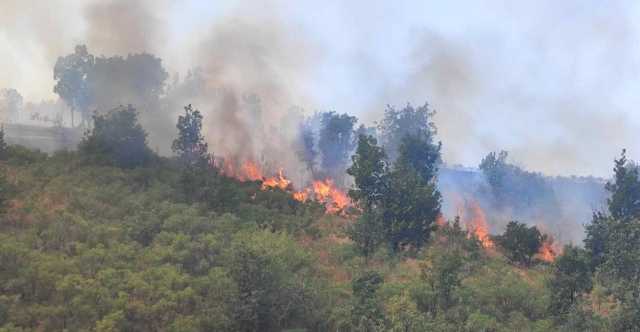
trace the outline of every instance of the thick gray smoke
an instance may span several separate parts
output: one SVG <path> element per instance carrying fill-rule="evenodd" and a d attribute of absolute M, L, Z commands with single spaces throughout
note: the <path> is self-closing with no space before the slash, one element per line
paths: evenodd
<path fill-rule="evenodd" d="M 152 52 L 157 50 L 167 33 L 167 21 L 160 16 L 165 7 L 164 1 L 138 1 L 116 0 L 108 2 L 103 1 L 90 4 L 83 10 L 87 23 L 86 42 L 94 48 L 97 54 L 118 54 L 125 55 L 132 53 Z"/>
<path fill-rule="evenodd" d="M 68 1 L 60 2 L 7 0 L 0 3 L 0 88 L 16 88 L 31 107 L 26 119 L 51 119 L 68 124 L 68 116 L 54 100 L 52 70 L 57 57 L 71 53 L 75 44 L 85 44 L 94 55 L 110 57 L 147 52 L 161 58 L 165 70 L 171 74 L 157 104 L 141 106 L 141 120 L 150 134 L 152 148 L 169 155 L 177 117 L 186 103 L 204 112 L 206 133 L 212 152 L 238 163 L 252 159 L 272 173 L 281 166 L 296 183 L 308 180 L 308 170 L 296 155 L 301 117 L 320 109 L 354 114 L 368 126 L 381 118 L 385 105 L 423 104 L 426 100 L 437 112 L 435 119 L 446 163 L 476 166 L 487 152 L 502 149 L 511 151 L 514 161 L 528 169 L 548 174 L 609 176 L 612 160 L 623 146 L 640 153 L 633 133 L 638 132 L 640 119 L 634 109 L 640 102 L 635 91 L 635 78 L 640 70 L 636 5 L 570 1 L 559 3 L 548 0 L 512 3 L 497 0 L 477 4 L 449 2 L 404 2 L 374 5 L 363 2 L 331 2 L 319 6 L 302 2 L 270 1 L 259 6 L 252 2 L 209 4 L 197 1 Z M 569 241 L 575 241 L 574 226 L 586 222 L 600 195 L 573 180 L 555 180 L 550 182 L 561 208 L 559 219 L 570 221 L 556 231 Z M 534 219 L 535 213 L 512 213 L 516 217 Z M 466 183 L 454 173 L 448 183 Z"/>

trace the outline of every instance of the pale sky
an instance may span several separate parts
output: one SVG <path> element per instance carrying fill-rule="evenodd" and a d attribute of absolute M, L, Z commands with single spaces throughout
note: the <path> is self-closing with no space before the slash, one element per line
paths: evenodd
<path fill-rule="evenodd" d="M 340 1 L 232 1 L 226 2 L 165 0 L 141 2 L 145 18 L 152 18 L 154 35 L 145 42 L 144 50 L 159 55 L 170 72 L 183 72 L 199 63 L 194 51 L 214 27 L 229 18 L 273 23 L 282 26 L 287 37 L 305 44 L 304 56 L 313 58 L 304 74 L 304 87 L 296 86 L 310 96 L 303 108 L 353 113 L 367 123 L 379 119 L 386 103 L 401 106 L 407 102 L 421 104 L 427 101 L 438 111 L 436 120 L 446 162 L 475 166 L 488 151 L 503 149 L 510 151 L 514 160 L 529 169 L 546 173 L 610 176 L 613 158 L 625 147 L 631 158 L 640 159 L 640 113 L 636 108 L 640 103 L 637 84 L 640 71 L 640 3 L 635 1 Z M 92 53 L 109 55 L 122 50 L 95 38 L 88 9 L 97 1 L 35 1 L 1 0 L 0 6 L 0 87 L 14 87 L 30 101 L 54 97 L 52 68 L 57 56 L 70 53 L 76 43 L 87 43 Z M 147 23 L 135 22 L 134 30 Z"/>

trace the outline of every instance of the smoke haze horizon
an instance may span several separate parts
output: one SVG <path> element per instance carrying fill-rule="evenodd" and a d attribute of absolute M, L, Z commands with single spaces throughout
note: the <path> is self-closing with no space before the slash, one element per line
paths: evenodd
<path fill-rule="evenodd" d="M 368 125 L 380 119 L 386 103 L 400 107 L 409 102 L 417 106 L 427 101 L 437 112 L 435 119 L 446 163 L 475 167 L 488 151 L 509 150 L 513 160 L 525 168 L 548 175 L 591 175 L 609 178 L 613 159 L 625 147 L 633 160 L 640 156 L 640 146 L 632 135 L 640 129 L 640 114 L 633 110 L 640 100 L 633 88 L 639 69 L 639 5 L 568 2 L 537 1 L 513 3 L 495 0 L 481 6 L 460 2 L 408 2 L 366 5 L 362 0 L 345 4 L 332 0 L 321 8 L 306 2 L 268 1 L 261 6 L 245 1 L 211 5 L 195 1 L 71 1 L 60 3 L 9 0 L 1 5 L 0 51 L 7 56 L 0 60 L 0 88 L 15 88 L 30 102 L 54 98 L 52 69 L 57 57 L 71 53 L 75 44 L 86 44 L 93 54 L 107 56 L 146 52 L 159 56 L 171 76 L 198 67 L 202 68 L 208 91 L 220 91 L 220 95 L 189 101 L 206 113 L 241 102 L 249 95 L 257 95 L 273 126 L 295 105 L 309 114 L 317 110 L 333 110 L 352 114 Z M 230 120 L 225 114 L 211 115 L 219 121 Z M 224 149 L 228 142 L 211 144 Z M 235 113 L 246 124 L 246 114 Z M 214 122 L 209 130 L 221 130 Z"/>

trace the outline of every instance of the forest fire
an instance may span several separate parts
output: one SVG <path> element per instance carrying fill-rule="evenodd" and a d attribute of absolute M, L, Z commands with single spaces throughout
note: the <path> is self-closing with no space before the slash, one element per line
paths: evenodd
<path fill-rule="evenodd" d="M 283 174 L 283 171 L 284 170 L 280 169 L 275 177 L 267 178 L 264 179 L 262 185 L 262 189 L 265 190 L 268 188 L 280 188 L 281 190 L 285 190 L 291 185 L 291 181 L 286 178 Z"/>
<path fill-rule="evenodd" d="M 464 200 L 463 205 L 459 205 L 457 209 L 458 210 L 458 214 L 468 230 L 476 236 L 484 248 L 493 248 L 496 246 L 490 236 L 489 230 L 485 214 L 477 201 L 472 199 L 470 200 Z M 469 211 L 468 215 L 464 213 Z"/>
<path fill-rule="evenodd" d="M 553 240 L 549 238 L 548 238 L 543 241 L 543 242 L 541 247 L 538 253 L 538 258 L 546 262 L 553 262 L 556 258 L 560 252 L 560 251 L 553 242 Z"/>
<path fill-rule="evenodd" d="M 299 201 L 306 201 L 311 197 L 324 204 L 328 213 L 337 213 L 341 211 L 351 203 L 345 192 L 336 187 L 331 179 L 326 179 L 324 180 L 317 180 L 313 182 L 311 186 L 301 191 L 293 193 L 293 198 Z"/>
<path fill-rule="evenodd" d="M 224 175 L 235 178 L 241 181 L 262 181 L 261 190 L 266 190 L 276 188 L 287 191 L 292 191 L 293 187 L 292 181 L 287 178 L 284 174 L 284 170 L 280 168 L 275 176 L 271 177 L 265 177 L 261 168 L 254 161 L 245 161 L 239 167 L 235 167 L 233 162 L 222 161 L 216 164 L 221 170 Z M 310 199 L 314 199 L 324 204 L 328 213 L 338 213 L 351 203 L 345 192 L 336 187 L 332 179 L 326 179 L 324 180 L 316 180 L 308 187 L 300 191 L 292 192 L 293 198 L 298 201 L 303 202 Z"/>
<path fill-rule="evenodd" d="M 331 179 L 326 179 L 323 181 L 314 181 L 312 186 L 316 199 L 323 203 L 327 206 L 327 210 L 331 213 L 335 213 L 343 209 L 348 205 L 350 201 L 346 194 L 341 190 L 336 187 Z"/>

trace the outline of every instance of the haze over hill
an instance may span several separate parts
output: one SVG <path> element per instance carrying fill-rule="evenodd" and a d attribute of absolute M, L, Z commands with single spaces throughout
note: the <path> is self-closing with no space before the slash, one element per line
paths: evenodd
<path fill-rule="evenodd" d="M 196 1 L 79 1 L 51 2 L 10 0 L 3 2 L 0 32 L 0 88 L 15 88 L 30 102 L 55 98 L 51 70 L 58 56 L 71 53 L 75 44 L 86 44 L 93 54 L 110 56 L 147 51 L 161 58 L 171 76 L 179 72 L 184 79 L 189 68 L 202 67 L 208 89 L 226 89 L 228 95 L 239 97 L 255 92 L 269 111 L 280 115 L 292 106 L 302 107 L 308 112 L 329 109 L 352 114 L 369 123 L 380 118 L 386 104 L 423 103 L 426 99 L 438 112 L 435 118 L 443 144 L 443 157 L 448 163 L 475 166 L 487 152 L 503 149 L 510 151 L 513 160 L 528 169 L 551 175 L 592 175 L 604 177 L 610 175 L 610 161 L 624 146 L 634 158 L 640 149 L 633 135 L 640 127 L 635 79 L 638 75 L 639 5 L 633 2 L 533 1 L 512 4 L 497 0 L 474 5 L 467 2 L 400 2 L 372 5 L 367 2 L 328 2 L 320 6 L 302 2 L 272 1 L 260 4 L 240 1 L 221 4 L 206 4 Z M 210 105 L 201 101 L 203 112 L 210 112 Z"/>

